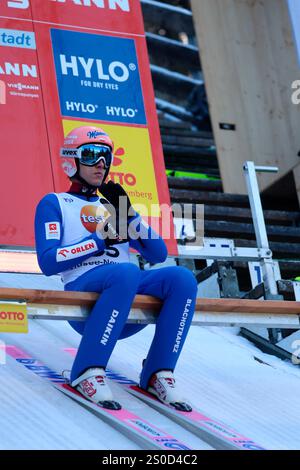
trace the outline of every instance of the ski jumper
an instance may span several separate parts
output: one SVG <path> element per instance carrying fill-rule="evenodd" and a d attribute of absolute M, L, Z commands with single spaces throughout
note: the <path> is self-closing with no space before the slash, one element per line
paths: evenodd
<path fill-rule="evenodd" d="M 35 220 L 35 230 L 37 257 L 42 272 L 48 276 L 60 273 L 66 291 L 93 291 L 101 294 L 86 321 L 72 321 L 71 326 L 83 336 L 70 374 L 72 382 L 90 367 L 106 367 L 117 340 L 130 336 L 147 325 L 125 325 L 136 293 L 154 296 L 162 300 L 163 304 L 156 323 L 155 334 L 142 370 L 141 379 L 141 387 L 146 389 L 151 376 L 159 370 L 174 370 L 188 332 L 193 316 L 198 283 L 190 270 L 179 266 L 158 268 L 144 271 L 129 261 L 129 247 L 135 248 L 149 263 L 163 262 L 167 256 L 166 244 L 150 227 L 143 223 L 142 218 L 136 213 L 135 217 L 141 235 L 138 240 L 131 239 L 127 242 L 106 247 L 104 240 L 96 233 L 97 219 L 97 212 L 102 205 L 97 195 L 87 196 L 71 193 L 49 193 L 37 205 Z"/>

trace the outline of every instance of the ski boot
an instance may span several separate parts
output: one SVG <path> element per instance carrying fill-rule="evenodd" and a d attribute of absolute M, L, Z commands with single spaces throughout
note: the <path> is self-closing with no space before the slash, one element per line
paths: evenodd
<path fill-rule="evenodd" d="M 158 398 L 161 402 L 167 405 L 171 406 L 180 411 L 191 412 L 192 408 L 189 404 L 183 401 L 183 400 L 178 394 L 175 387 L 175 380 L 172 371 L 168 370 L 162 370 L 152 375 L 149 384 L 147 391 Z"/>
<path fill-rule="evenodd" d="M 71 386 L 81 393 L 84 397 L 93 402 L 99 405 L 104 408 L 115 410 L 121 410 L 121 405 L 117 402 L 113 400 L 113 396 L 106 379 L 105 370 L 102 368 L 89 368 L 81 375 L 75 380 L 71 384 Z"/>

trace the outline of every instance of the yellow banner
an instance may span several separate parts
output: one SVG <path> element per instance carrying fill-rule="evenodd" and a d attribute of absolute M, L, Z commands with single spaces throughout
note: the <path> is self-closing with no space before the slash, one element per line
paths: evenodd
<path fill-rule="evenodd" d="M 28 324 L 27 307 L 26 303 L 10 302 L 0 302 L 0 332 L 13 333 L 28 333 Z"/>
<path fill-rule="evenodd" d="M 148 128 L 144 128 L 111 124 L 104 124 L 81 121 L 74 121 L 64 119 L 63 123 L 65 135 L 75 127 L 93 125 L 100 127 L 107 132 L 114 142 L 114 160 L 107 181 L 111 180 L 122 185 L 127 192 L 134 207 L 141 215 L 145 216 L 160 217 L 160 212 L 158 195 L 150 141 Z"/>

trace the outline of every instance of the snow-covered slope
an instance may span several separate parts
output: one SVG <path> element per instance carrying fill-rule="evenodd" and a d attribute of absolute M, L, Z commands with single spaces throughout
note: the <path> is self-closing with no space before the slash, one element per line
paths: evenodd
<path fill-rule="evenodd" d="M 139 449 L 140 447 L 134 442 L 56 390 L 43 379 L 35 375 L 7 356 L 6 364 L 0 366 L 0 392 L 2 397 L 0 419 L 0 449 Z M 27 335 L 1 334 L 0 339 L 7 344 L 12 344 L 22 348 L 35 357 L 45 362 L 50 368 L 59 372 L 66 369 L 70 369 L 73 358 L 63 351 L 65 347 L 77 346 L 80 338 L 66 322 L 44 321 L 30 321 L 30 333 Z M 125 407 L 194 448 L 201 449 L 212 448 L 190 433 L 119 388 L 116 384 L 112 383 L 112 388 L 116 397 Z"/>
<path fill-rule="evenodd" d="M 268 449 L 300 449 L 299 421 L 300 417 L 300 371 L 297 367 L 261 352 L 245 339 L 237 335 L 238 329 L 203 327 L 193 326 L 176 370 L 177 383 L 185 397 L 204 412 L 226 423 Z M 0 425 L 0 449 L 138 449 L 139 445 L 53 388 L 43 379 L 38 377 L 8 357 L 5 365 L 0 365 L 0 386 L 1 402 Z M 0 334 L 0 340 L 21 347 L 59 372 L 71 368 L 72 359 L 63 348 L 79 346 L 80 337 L 66 322 L 36 320 L 30 322 L 30 331 L 28 335 Z M 150 325 L 135 336 L 118 342 L 109 364 L 110 368 L 138 381 L 142 360 L 146 355 L 153 336 L 154 326 Z M 199 439 L 157 412 L 112 384 L 115 393 L 124 406 L 196 449 L 211 448 Z"/>

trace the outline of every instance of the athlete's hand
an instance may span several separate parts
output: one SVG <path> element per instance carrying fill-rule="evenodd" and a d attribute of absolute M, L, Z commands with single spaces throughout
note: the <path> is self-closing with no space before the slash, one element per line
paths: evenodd
<path fill-rule="evenodd" d="M 119 216 L 117 211 L 112 204 L 109 204 L 107 200 L 103 198 L 100 198 L 100 203 L 104 206 L 105 210 L 104 215 L 102 220 L 98 222 L 96 231 L 99 237 L 103 239 L 107 247 L 115 244 L 126 243 L 128 240 L 127 231 L 127 227 L 125 233 L 121 233 L 120 228 Z"/>
<path fill-rule="evenodd" d="M 119 212 L 121 219 L 129 219 L 136 214 L 132 206 L 130 199 L 128 195 L 124 189 L 120 184 L 110 181 L 102 185 L 100 189 L 101 194 L 112 204 L 115 208 Z"/>

